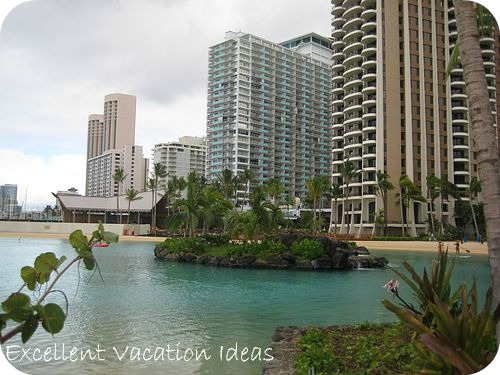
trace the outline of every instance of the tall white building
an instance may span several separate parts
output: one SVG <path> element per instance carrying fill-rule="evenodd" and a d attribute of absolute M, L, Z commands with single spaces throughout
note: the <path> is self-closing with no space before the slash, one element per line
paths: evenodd
<path fill-rule="evenodd" d="M 86 195 L 105 197 L 124 194 L 125 190 L 131 188 L 140 191 L 145 191 L 148 166 L 148 160 L 143 157 L 142 146 L 134 145 L 135 135 L 136 97 L 124 94 L 111 94 L 105 96 L 104 109 L 104 114 L 92 114 L 88 118 L 87 162 Z M 121 191 L 118 191 L 118 184 L 114 182 L 112 177 L 117 168 L 123 168 L 126 176 L 124 182 L 120 185 Z"/>
<path fill-rule="evenodd" d="M 249 168 L 253 173 L 255 183 L 260 184 L 272 178 L 280 179 L 289 195 L 302 198 L 306 196 L 306 181 L 314 176 L 331 174 L 331 60 L 330 39 L 313 33 L 298 37 L 280 44 L 274 43 L 247 33 L 228 32 L 224 41 L 210 48 L 209 55 L 208 111 L 207 124 L 207 179 L 212 182 L 223 169 L 231 169 L 235 174 Z"/>
<path fill-rule="evenodd" d="M 162 163 L 166 168 L 168 175 L 159 181 L 160 189 L 164 189 L 170 179 L 175 176 L 179 178 L 182 177 L 187 180 L 187 177 L 192 170 L 203 177 L 205 173 L 206 151 L 206 137 L 194 137 L 186 136 L 180 138 L 178 142 L 173 142 L 156 144 L 153 150 L 154 163 Z"/>

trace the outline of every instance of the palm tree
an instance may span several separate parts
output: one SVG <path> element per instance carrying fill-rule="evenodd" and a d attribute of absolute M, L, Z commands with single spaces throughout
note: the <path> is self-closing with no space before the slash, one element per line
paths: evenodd
<path fill-rule="evenodd" d="M 440 190 L 439 188 L 441 180 L 434 175 L 429 175 L 426 177 L 427 187 L 427 193 L 430 204 L 430 215 L 429 213 L 431 224 L 431 232 L 433 236 L 435 235 L 434 212 L 434 202 L 436 198 L 440 195 Z"/>
<path fill-rule="evenodd" d="M 328 186 L 328 182 L 325 176 L 315 176 L 315 177 L 306 181 L 306 187 L 308 191 L 308 196 L 312 203 L 313 213 L 313 232 L 318 231 L 318 222 L 316 212 L 316 208 L 318 204 L 322 199 Z"/>
<path fill-rule="evenodd" d="M 287 206 L 287 214 L 288 224 L 290 221 L 290 206 L 295 204 L 296 201 L 294 197 L 290 195 L 286 195 L 284 201 L 283 199 L 283 204 Z"/>
<path fill-rule="evenodd" d="M 232 170 L 225 168 L 222 172 L 217 175 L 217 182 L 220 188 L 222 193 L 227 200 L 231 200 L 235 196 L 235 192 L 237 188 L 236 185 L 237 176 L 235 176 Z"/>
<path fill-rule="evenodd" d="M 377 170 L 376 179 L 377 177 L 377 183 L 375 187 L 377 194 L 379 194 L 383 202 L 384 221 L 383 226 L 384 224 L 384 235 L 388 234 L 387 233 L 387 212 L 388 212 L 387 208 L 388 204 L 387 199 L 387 192 L 394 189 L 394 185 L 390 182 L 388 173 L 384 172 L 380 170 Z"/>
<path fill-rule="evenodd" d="M 271 198 L 272 204 L 276 206 L 279 201 L 281 195 L 285 190 L 285 186 L 284 186 L 279 178 L 272 178 L 274 179 L 267 180 L 264 185 L 263 188 L 264 192 Z"/>
<path fill-rule="evenodd" d="M 166 177 L 168 174 L 165 165 L 160 163 L 153 163 L 153 169 L 151 173 L 151 177 L 148 181 L 148 186 L 152 191 L 152 218 L 151 223 L 154 234 L 156 235 L 156 221 L 157 211 L 156 206 L 158 191 L 160 187 L 160 179 Z"/>
<path fill-rule="evenodd" d="M 131 202 L 142 199 L 142 196 L 139 196 L 139 191 L 135 190 L 134 188 L 130 188 L 126 190 L 126 199 L 128 202 L 128 211 L 127 224 L 130 224 L 131 206 Z"/>
<path fill-rule="evenodd" d="M 193 237 L 194 231 L 198 225 L 199 221 L 203 216 L 203 210 L 207 205 L 205 197 L 202 193 L 202 187 L 200 181 L 200 177 L 193 171 L 188 176 L 186 198 L 179 199 L 174 203 L 173 208 L 179 210 L 168 218 L 169 227 L 185 224 L 189 237 Z"/>
<path fill-rule="evenodd" d="M 477 23 L 476 4 L 470 1 L 454 0 L 458 37 L 460 45 L 460 60 L 462 65 L 468 101 L 470 130 L 476 154 L 476 159 L 478 163 L 478 176 L 482 186 L 482 194 L 484 202 L 484 210 L 487 227 L 489 257 L 495 305 L 500 302 L 500 214 L 500 162 L 496 130 L 491 112 L 488 89 L 479 40 L 479 29 Z M 497 343 L 500 343 L 500 322 L 496 326 Z M 477 7 L 484 13 L 484 7 Z M 494 19 L 491 15 L 485 19 Z M 487 30 L 481 28 L 482 32 Z"/>
<path fill-rule="evenodd" d="M 410 208 L 413 201 L 426 202 L 426 199 L 422 196 L 421 191 L 417 185 L 412 182 L 409 176 L 405 173 L 400 176 L 399 183 L 400 191 L 397 195 L 398 199 L 398 203 L 401 208 L 402 229 L 402 233 L 403 237 L 406 234 L 405 227 L 409 221 L 408 214 L 413 211 Z"/>
<path fill-rule="evenodd" d="M 254 174 L 251 169 L 247 168 L 238 174 L 239 181 L 243 184 L 245 185 L 245 192 L 244 201 L 241 208 L 243 211 L 243 206 L 248 202 L 250 191 L 250 183 L 254 176 Z"/>
<path fill-rule="evenodd" d="M 480 236 L 476 217 L 474 209 L 474 205 L 473 203 L 474 199 L 481 190 L 481 184 L 477 177 L 472 177 L 472 178 L 466 190 L 467 195 L 468 195 L 470 207 L 476 234 L 476 239 L 479 239 Z"/>
<path fill-rule="evenodd" d="M 117 168 L 112 176 L 112 177 L 114 181 L 118 185 L 116 198 L 117 196 L 117 215 L 119 215 L 119 222 L 121 225 L 122 219 L 119 207 L 119 198 L 121 185 L 125 179 L 126 175 L 123 168 L 119 167 L 120 168 Z"/>
<path fill-rule="evenodd" d="M 337 184 L 332 184 L 329 194 L 332 201 L 332 206 L 330 219 L 329 232 L 331 232 L 331 229 L 334 215 L 338 214 L 337 213 L 337 207 L 338 207 L 337 203 L 338 199 L 340 199 L 344 197 L 342 186 Z M 337 230 L 337 220 L 335 220 L 334 229 L 334 234 L 336 234 Z"/>
<path fill-rule="evenodd" d="M 440 232 L 442 236 L 444 233 L 444 202 L 449 200 L 449 195 L 456 199 L 461 199 L 459 191 L 456 185 L 448 180 L 447 178 L 441 177 L 438 184 L 440 197 L 440 203 L 441 223 Z"/>
<path fill-rule="evenodd" d="M 361 174 L 361 171 L 357 169 L 354 163 L 348 159 L 339 167 L 339 169 L 344 185 L 344 194 L 345 200 L 344 198 L 345 205 L 344 212 L 348 217 L 349 203 L 349 199 L 350 195 L 349 186 L 351 182 Z M 347 234 L 351 233 L 350 232 L 350 224 L 353 220 L 354 214 L 354 209 L 351 209 L 351 219 L 347 221 Z"/>

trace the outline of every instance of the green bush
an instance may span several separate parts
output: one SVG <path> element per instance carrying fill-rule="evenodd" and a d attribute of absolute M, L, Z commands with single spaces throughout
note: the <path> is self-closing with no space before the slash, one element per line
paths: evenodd
<path fill-rule="evenodd" d="M 340 374 L 406 374 L 419 373 L 421 364 L 416 351 L 411 343 L 412 331 L 399 322 L 398 324 L 382 325 L 366 324 L 353 326 L 339 327 L 324 329 L 309 329 L 299 339 L 297 345 L 299 353 L 295 361 L 295 374 L 300 375 L 312 374 L 312 367 L 315 375 Z"/>
<path fill-rule="evenodd" d="M 319 258 L 324 255 L 324 250 L 323 246 L 320 241 L 316 240 L 307 239 L 303 239 L 302 241 L 292 244 L 291 249 L 292 254 L 298 258 L 304 260 L 311 260 Z"/>
<path fill-rule="evenodd" d="M 205 234 L 200 237 L 203 239 L 208 243 L 214 245 L 219 245 L 228 244 L 230 241 L 230 235 L 228 234 L 222 235 L 224 234 Z"/>
<path fill-rule="evenodd" d="M 197 254 L 195 255 L 200 255 L 206 251 L 209 245 L 205 239 L 198 237 L 188 238 L 190 237 L 184 237 L 180 238 L 167 238 L 164 242 L 160 244 L 161 247 L 173 253 L 187 252 Z"/>
<path fill-rule="evenodd" d="M 270 256 L 276 256 L 281 254 L 287 250 L 286 246 L 280 241 L 276 240 L 274 240 L 266 239 L 259 244 L 258 249 L 258 257 L 262 258 L 266 258 Z"/>

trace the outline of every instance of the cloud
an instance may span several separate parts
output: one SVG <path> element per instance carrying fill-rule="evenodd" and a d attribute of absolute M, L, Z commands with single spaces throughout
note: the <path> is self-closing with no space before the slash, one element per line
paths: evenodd
<path fill-rule="evenodd" d="M 37 161 L 49 167 L 59 155 L 86 154 L 87 117 L 92 113 L 102 113 L 104 96 L 109 93 L 122 92 L 137 96 L 136 142 L 144 147 L 145 156 L 150 156 L 151 148 L 155 143 L 173 141 L 184 135 L 202 136 L 206 131 L 206 103 L 209 47 L 222 41 L 227 30 L 250 32 L 269 40 L 279 42 L 310 31 L 328 34 L 330 29 L 330 3 L 324 0 L 256 0 L 251 2 L 244 0 L 38 0 L 24 3 L 13 9 L 4 21 L 0 34 L 0 150 L 4 153 L 11 153 L 13 149 L 25 156 L 25 162 Z M 15 180 L 17 175 L 5 175 L 5 183 L 22 183 Z M 82 171 L 80 177 L 83 182 L 85 175 L 85 160 L 76 168 Z M 39 183 L 23 179 L 33 191 Z M 63 180 L 57 189 L 67 188 L 72 184 Z M 18 161 L 18 168 L 22 170 L 24 166 Z"/>
<path fill-rule="evenodd" d="M 27 190 L 26 208 L 29 210 L 36 209 L 42 209 L 48 204 L 55 205 L 55 199 L 50 193 L 60 190 L 66 190 L 71 187 L 76 187 L 80 193 L 84 193 L 86 155 L 80 154 L 70 154 L 53 156 L 48 158 L 27 154 L 17 150 L 9 149 L 0 149 L 0 160 L 2 160 L 2 166 L 0 169 L 0 184 L 14 183 L 18 185 L 18 203 L 21 205 L 25 200 L 25 195 Z"/>

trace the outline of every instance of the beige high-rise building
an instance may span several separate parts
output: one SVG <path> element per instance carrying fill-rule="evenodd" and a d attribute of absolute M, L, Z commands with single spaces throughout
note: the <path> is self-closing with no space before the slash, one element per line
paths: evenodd
<path fill-rule="evenodd" d="M 143 157 L 142 147 L 134 145 L 135 139 L 136 97 L 124 94 L 110 94 L 105 96 L 104 103 L 104 114 L 93 114 L 89 116 L 88 123 L 87 160 L 86 196 L 99 196 L 106 197 L 124 193 L 126 189 L 133 188 L 139 191 L 145 190 L 148 167 L 148 160 Z M 117 168 L 123 168 L 126 176 L 120 190 L 112 177 Z"/>
<path fill-rule="evenodd" d="M 136 108 L 136 97 L 131 95 L 121 94 L 110 94 L 105 96 L 103 123 L 104 128 L 103 143 L 104 151 L 112 149 L 120 149 L 125 145 L 135 145 L 135 130 Z"/>
<path fill-rule="evenodd" d="M 377 170 L 387 172 L 396 189 L 389 191 L 387 217 L 389 233 L 398 234 L 402 231 L 401 207 L 397 205 L 398 182 L 401 175 L 406 174 L 421 188 L 423 196 L 428 197 L 426 176 L 433 175 L 455 183 L 459 188 L 466 188 L 477 170 L 472 142 L 469 136 L 468 110 L 462 71 L 459 66 L 446 78 L 446 69 L 457 35 L 453 2 L 447 0 L 332 0 L 333 74 L 332 82 L 333 182 L 343 184 L 341 166 L 347 160 L 351 161 L 362 174 L 349 184 L 349 200 L 340 203 L 333 217 L 340 226 L 341 233 L 346 233 L 349 221 L 350 233 L 354 235 L 374 233 L 376 215 L 383 206 L 382 198 L 376 192 Z M 481 39 L 485 70 L 489 88 L 492 113 L 498 124 L 497 97 L 498 36 Z M 410 235 L 428 231 L 428 203 L 412 202 L 408 208 L 408 226 Z M 453 224 L 454 201 L 450 198 L 442 202 L 437 198 L 434 210 L 436 217 L 444 217 L 445 223 Z"/>
<path fill-rule="evenodd" d="M 196 137 L 186 136 L 180 138 L 178 142 L 161 143 L 154 146 L 153 153 L 154 162 L 163 164 L 166 168 L 168 175 L 160 179 L 159 184 L 160 189 L 165 189 L 168 182 L 175 176 L 179 178 L 182 177 L 187 180 L 189 173 L 193 171 L 202 176 L 205 174 L 205 167 L 207 147 L 205 137 Z"/>

